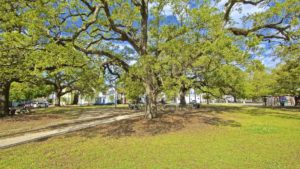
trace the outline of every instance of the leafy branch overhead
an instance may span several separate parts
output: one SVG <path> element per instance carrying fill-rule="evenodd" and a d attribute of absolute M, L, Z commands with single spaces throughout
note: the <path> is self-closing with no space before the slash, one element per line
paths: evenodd
<path fill-rule="evenodd" d="M 229 94 L 243 98 L 248 97 L 255 98 L 272 92 L 270 85 L 263 83 L 258 84 L 261 79 L 265 79 L 270 83 L 282 82 L 281 76 L 289 77 L 290 81 L 299 72 L 296 62 L 300 33 L 299 28 L 300 6 L 298 0 L 236 0 L 214 1 L 164 0 L 73 0 L 66 1 L 54 0 L 33 0 L 29 1 L 15 0 L 5 0 L 0 5 L 0 86 L 9 93 L 12 82 L 50 85 L 52 90 L 59 96 L 73 91 L 89 94 L 94 93 L 103 88 L 111 81 L 121 84 L 126 94 L 132 98 L 144 96 L 146 103 L 146 117 L 151 118 L 156 117 L 157 109 L 157 100 L 162 94 L 166 94 L 170 98 L 179 96 L 181 104 L 185 104 L 185 96 L 190 89 L 206 94 L 207 98 L 220 97 L 225 94 Z M 281 59 L 282 63 L 276 71 L 266 69 L 262 63 L 265 57 L 272 54 Z M 286 85 L 293 94 L 297 88 L 292 85 Z M 272 72 L 277 79 L 270 79 Z M 286 74 L 280 75 L 280 70 Z M 258 90 L 260 85 L 264 90 Z M 22 88 L 16 84 L 15 88 Z"/>
<path fill-rule="evenodd" d="M 254 0 L 250 1 L 244 0 L 229 0 L 225 5 L 225 9 L 224 20 L 227 27 L 233 34 L 238 35 L 247 36 L 252 33 L 258 36 L 263 38 L 265 40 L 269 40 L 280 39 L 288 41 L 292 39 L 295 40 L 299 38 L 299 35 L 292 35 L 299 22 L 300 11 L 298 2 L 295 0 L 289 0 L 281 2 L 280 1 L 260 0 Z M 251 21 L 253 22 L 249 28 L 243 28 L 235 27 L 230 24 L 231 19 L 230 14 L 232 13 L 235 6 L 240 6 L 243 5 L 248 5 L 249 8 L 259 8 L 266 11 L 252 15 L 246 17 L 246 21 L 250 22 Z"/>

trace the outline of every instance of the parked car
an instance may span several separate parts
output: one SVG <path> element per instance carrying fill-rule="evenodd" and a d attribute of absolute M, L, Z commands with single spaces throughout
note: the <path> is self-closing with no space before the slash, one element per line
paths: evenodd
<path fill-rule="evenodd" d="M 32 102 L 31 105 L 33 108 L 45 108 L 49 106 L 49 103 L 47 102 Z"/>
<path fill-rule="evenodd" d="M 27 108 L 32 108 L 33 107 L 31 102 L 26 102 L 28 103 L 24 103 L 24 107 Z"/>
<path fill-rule="evenodd" d="M 96 103 L 93 105 L 114 105 L 116 103 L 110 102 L 106 103 Z"/>
<path fill-rule="evenodd" d="M 131 109 L 141 110 L 145 105 L 143 104 L 145 103 L 130 103 L 132 104 L 128 104 L 128 107 Z"/>
<path fill-rule="evenodd" d="M 197 109 L 200 108 L 200 104 L 198 103 L 194 100 L 190 102 L 189 105 L 193 108 Z"/>

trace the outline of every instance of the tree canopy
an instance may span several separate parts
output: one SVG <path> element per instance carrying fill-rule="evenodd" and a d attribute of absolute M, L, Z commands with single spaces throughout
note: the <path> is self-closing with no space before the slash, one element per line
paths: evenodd
<path fill-rule="evenodd" d="M 126 92 L 131 98 L 144 93 L 146 100 L 146 117 L 151 118 L 156 117 L 158 95 L 163 92 L 170 96 L 180 95 L 182 104 L 185 104 L 183 99 L 187 91 L 192 88 L 208 94 L 217 96 L 228 94 L 242 98 L 271 94 L 271 83 L 283 90 L 278 93 L 286 93 L 297 94 L 299 87 L 298 79 L 299 71 L 299 26 L 300 6 L 297 0 L 248 0 L 208 1 L 186 0 L 83 0 L 39 0 L 27 1 L 15 0 L 11 1 L 5 0 L 0 7 L 0 45 L 1 49 L 0 56 L 1 65 L 0 84 L 5 94 L 9 93 L 10 84 L 15 81 L 35 83 L 41 81 L 45 84 L 50 84 L 58 95 L 75 90 L 89 93 L 95 91 L 97 87 L 102 86 L 109 78 L 113 77 L 124 83 Z M 260 61 L 254 56 L 261 55 L 257 47 L 263 44 L 271 44 L 277 51 L 276 55 L 282 60 L 282 64 L 272 72 L 264 68 L 255 67 Z M 248 8 L 256 8 L 257 12 L 242 13 Z M 261 79 L 271 79 L 261 84 Z"/>

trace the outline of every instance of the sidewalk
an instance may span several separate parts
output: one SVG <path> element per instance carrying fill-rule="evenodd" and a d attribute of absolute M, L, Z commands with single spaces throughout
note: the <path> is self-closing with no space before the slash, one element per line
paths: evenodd
<path fill-rule="evenodd" d="M 38 140 L 55 136 L 84 129 L 92 127 L 103 124 L 110 123 L 117 121 L 143 116 L 143 113 L 133 113 L 135 114 L 126 115 L 122 115 L 100 119 L 95 118 L 95 120 L 87 122 L 83 122 L 79 124 L 72 124 L 66 127 L 62 127 L 57 129 L 43 131 L 37 132 L 33 132 L 25 133 L 24 135 L 12 137 L 8 138 L 0 139 L 0 148 L 6 148 L 21 144 L 22 144 Z"/>

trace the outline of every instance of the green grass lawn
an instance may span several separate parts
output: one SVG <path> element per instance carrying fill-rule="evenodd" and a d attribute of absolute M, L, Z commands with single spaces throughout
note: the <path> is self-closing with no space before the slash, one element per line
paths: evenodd
<path fill-rule="evenodd" d="M 277 109 L 239 106 L 207 106 L 201 109 L 162 115 L 161 118 L 149 121 L 142 119 L 129 120 L 77 132 L 7 149 L 0 150 L 0 168 L 15 169 L 21 169 L 74 168 L 82 168 L 87 169 L 106 168 L 153 169 L 206 168 L 243 169 L 247 168 L 256 169 L 285 169 L 300 169 L 300 109 Z"/>

